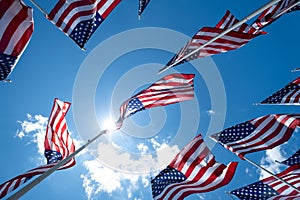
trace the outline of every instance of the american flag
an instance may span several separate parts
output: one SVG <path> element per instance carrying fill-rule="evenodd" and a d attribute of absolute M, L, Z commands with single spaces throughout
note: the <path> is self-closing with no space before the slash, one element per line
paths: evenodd
<path fill-rule="evenodd" d="M 291 166 L 295 165 L 300 164 L 300 149 L 290 157 L 287 159 L 281 162 L 280 163 Z"/>
<path fill-rule="evenodd" d="M 138 14 L 139 18 L 147 6 L 150 1 L 151 0 L 139 0 L 139 5 Z"/>
<path fill-rule="evenodd" d="M 221 163 L 216 162 L 214 155 L 210 151 L 205 144 L 201 135 L 198 135 L 178 153 L 174 160 L 151 181 L 153 199 L 184 199 L 185 197 L 194 193 L 200 193 L 212 191 L 229 183 L 233 177 L 237 166 L 237 162 L 232 162 L 227 166 Z"/>
<path fill-rule="evenodd" d="M 223 36 L 212 43 L 206 46 L 183 60 L 182 58 L 197 49 L 204 44 L 224 31 L 239 21 L 227 10 L 226 14 L 222 18 L 215 27 L 204 27 L 199 30 L 193 37 L 166 65 L 168 66 L 172 65 L 180 60 L 182 61 L 173 66 L 175 66 L 191 60 L 221 53 L 240 48 L 251 40 L 255 37 L 267 33 L 263 31 L 259 31 L 248 25 L 244 23 L 239 27 Z"/>
<path fill-rule="evenodd" d="M 262 180 L 249 185 L 229 192 L 229 193 L 234 195 L 241 199 L 248 199 L 257 200 L 266 199 L 270 200 L 281 199 L 295 199 L 291 197 L 299 198 L 299 193 L 293 188 L 289 186 L 285 183 L 271 176 Z M 300 188 L 300 170 L 298 165 L 290 167 L 278 174 L 276 176 L 282 179 L 297 188 Z"/>
<path fill-rule="evenodd" d="M 163 106 L 179 102 L 193 99 L 194 95 L 194 83 L 193 85 L 194 74 L 171 74 L 164 77 L 156 82 L 146 89 L 142 91 L 136 95 L 127 100 L 121 105 L 120 110 L 120 117 L 116 125 L 120 128 L 124 119 L 132 115 L 141 110 L 145 109 L 159 106 Z"/>
<path fill-rule="evenodd" d="M 276 104 L 295 105 L 300 105 L 300 77 L 299 77 L 293 81 L 280 90 L 273 94 L 269 97 L 262 101 L 261 104 Z"/>
<path fill-rule="evenodd" d="M 44 142 L 45 151 L 44 153 L 47 160 L 47 164 L 33 169 L 25 173 L 15 177 L 7 181 L 0 185 L 0 198 L 2 198 L 6 195 L 14 190 L 32 178 L 33 176 L 42 174 L 47 171 L 52 167 L 56 165 L 59 161 L 64 159 L 75 151 L 75 147 L 73 141 L 68 132 L 66 123 L 65 116 L 70 106 L 70 103 L 61 101 L 55 98 L 51 114 L 47 125 L 46 134 Z M 64 169 L 71 167 L 75 165 L 75 159 L 73 158 L 67 163 L 63 166 L 59 168 L 59 170 Z"/>
<path fill-rule="evenodd" d="M 122 0 L 72 0 L 68 1 L 64 0 L 59 0 L 59 1 L 50 12 L 46 17 L 68 36 L 75 41 L 80 48 L 83 48 L 85 44 L 89 39 L 94 32 L 98 27 L 120 2 Z"/>
<path fill-rule="evenodd" d="M 296 3 L 300 1 L 298 0 L 282 0 L 278 2 L 278 3 L 271 6 L 262 12 L 255 21 L 252 25 L 255 29 L 260 29 L 268 25 L 269 25 L 285 13 L 287 13 L 295 11 L 300 10 L 300 6 L 298 3 L 298 5 L 291 8 L 289 8 L 295 4 Z"/>
<path fill-rule="evenodd" d="M 33 33 L 34 25 L 32 14 L 32 8 L 25 5 L 22 1 L 18 0 L 2 0 L 0 3 L 0 57 L 0 81 L 6 80 L 7 78 L 14 68 L 23 52 L 28 44 Z"/>
<path fill-rule="evenodd" d="M 218 133 L 211 136 L 210 137 L 221 144 L 226 148 L 233 152 L 243 159 L 245 154 L 254 152 L 273 148 L 279 145 L 288 140 L 291 136 L 293 132 L 300 124 L 300 115 L 296 114 L 271 114 L 265 116 L 259 117 L 236 125 L 226 129 Z"/>

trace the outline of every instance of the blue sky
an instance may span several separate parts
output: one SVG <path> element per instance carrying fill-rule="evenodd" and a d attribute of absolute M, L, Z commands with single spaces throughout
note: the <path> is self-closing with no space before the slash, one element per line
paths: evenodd
<path fill-rule="evenodd" d="M 56 172 L 25 195 L 24 199 L 151 199 L 150 178 L 170 162 L 179 150 L 197 134 L 208 135 L 240 122 L 271 113 L 299 113 L 299 108 L 295 106 L 253 106 L 252 103 L 260 101 L 299 76 L 299 72 L 291 73 L 292 68 L 300 67 L 298 56 L 299 50 L 300 12 L 288 13 L 263 30 L 269 33 L 256 38 L 240 49 L 187 63 L 176 67 L 160 75 L 155 74 L 202 26 L 215 26 L 228 9 L 240 20 L 267 2 L 246 0 L 242 1 L 191 1 L 169 0 L 161 2 L 152 0 L 143 14 L 141 20 L 137 19 L 138 1 L 122 1 L 101 25 L 86 44 L 86 51 L 80 50 L 73 41 L 66 36 L 44 17 L 28 0 L 23 1 L 34 8 L 35 29 L 30 42 L 10 77 L 13 83 L 0 83 L 2 95 L 1 141 L 0 139 L 2 163 L 0 167 L 0 183 L 17 175 L 45 163 L 41 143 L 44 136 L 46 123 L 55 97 L 72 103 L 67 119 L 69 130 L 79 147 L 99 131 L 105 128 L 106 120 L 110 118 L 117 120 L 119 106 L 129 97 L 165 75 L 171 73 L 195 73 L 195 92 L 196 96 L 194 100 L 138 113 L 125 121 L 123 129 L 100 139 L 87 150 L 76 158 L 77 162 L 76 166 L 67 170 Z M 224 191 L 229 191 L 256 181 L 263 176 L 259 170 L 238 158 L 222 147 L 214 144 L 206 138 L 217 160 L 226 164 L 232 161 L 239 161 L 238 169 L 233 179 L 228 185 L 213 192 L 191 196 L 186 199 L 230 199 Z M 275 172 L 281 169 L 274 161 L 286 158 L 298 149 L 299 132 L 296 131 L 288 143 L 273 150 L 250 154 L 247 157 Z M 55 1 L 47 2 L 37 1 L 48 12 Z"/>

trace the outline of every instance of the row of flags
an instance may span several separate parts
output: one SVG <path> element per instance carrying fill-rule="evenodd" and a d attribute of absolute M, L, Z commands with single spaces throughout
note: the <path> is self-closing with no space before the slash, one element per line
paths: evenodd
<path fill-rule="evenodd" d="M 75 42 L 80 48 L 84 49 L 84 46 L 96 30 L 100 25 L 116 7 L 122 0 L 72 0 L 68 1 L 64 0 L 59 0 L 57 2 L 48 14 L 44 13 L 46 18 L 50 21 Z M 21 0 L 0 0 L 0 28 L 1 26 L 0 35 L 0 81 L 9 81 L 7 78 L 13 70 L 28 44 L 32 36 L 34 29 L 33 9 L 29 7 Z M 138 14 L 140 17 L 150 0 L 140 0 Z"/>

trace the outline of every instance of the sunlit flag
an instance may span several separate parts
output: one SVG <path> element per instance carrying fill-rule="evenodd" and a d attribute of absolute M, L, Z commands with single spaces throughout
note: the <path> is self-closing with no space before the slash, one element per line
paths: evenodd
<path fill-rule="evenodd" d="M 68 132 L 65 116 L 70 106 L 70 103 L 61 101 L 57 99 L 55 99 L 51 114 L 48 123 L 44 143 L 45 152 L 44 153 L 47 160 L 47 164 L 33 169 L 27 172 L 9 180 L 0 185 L 0 198 L 4 198 L 3 197 L 31 179 L 33 176 L 42 174 L 47 171 L 52 167 L 56 165 L 59 161 L 64 159 L 75 151 L 75 147 L 73 141 Z M 74 158 L 58 169 L 65 169 L 71 167 L 75 165 L 75 159 Z"/>
<path fill-rule="evenodd" d="M 281 200 L 286 199 L 295 199 L 291 197 L 293 196 L 299 198 L 299 192 L 294 189 L 281 181 L 272 176 L 262 180 L 249 185 L 229 192 L 229 193 L 234 195 L 241 199 L 251 199 L 255 200 L 264 199 L 270 199 L 274 200 L 276 199 Z M 298 165 L 290 167 L 278 174 L 276 176 L 282 179 L 297 188 L 300 188 L 300 170 Z"/>
<path fill-rule="evenodd" d="M 283 88 L 273 94 L 269 97 L 262 101 L 260 104 L 271 104 L 290 105 L 300 105 L 300 77 L 298 77 L 298 78 L 294 80 L 287 85 Z"/>
<path fill-rule="evenodd" d="M 265 116 L 259 117 L 236 125 L 231 127 L 224 130 L 219 133 L 209 136 L 214 140 L 218 142 L 226 148 L 233 152 L 243 159 L 245 154 L 259 151 L 273 148 L 283 143 L 288 140 L 291 136 L 293 132 L 300 124 L 300 114 L 271 114 Z"/>
<path fill-rule="evenodd" d="M 140 17 L 143 12 L 147 6 L 150 1 L 151 0 L 139 0 L 139 5 L 138 16 Z"/>
<path fill-rule="evenodd" d="M 122 125 L 124 119 L 134 114 L 139 111 L 150 108 L 160 106 L 164 106 L 175 103 L 193 99 L 194 95 L 194 84 L 193 82 L 194 78 L 194 74 L 171 74 L 162 78 L 156 82 L 146 89 L 142 91 L 136 95 L 127 100 L 121 105 L 120 110 L 120 117 L 117 123 L 117 127 L 120 128 Z"/>
<path fill-rule="evenodd" d="M 292 156 L 285 160 L 280 162 L 280 163 L 291 166 L 300 164 L 300 148 L 299 150 L 292 155 Z"/>
<path fill-rule="evenodd" d="M 228 10 L 226 13 L 216 26 L 217 27 L 204 27 L 199 30 L 193 37 L 167 64 L 167 66 L 171 66 L 171 65 L 175 66 L 191 60 L 221 53 L 240 48 L 251 40 L 255 37 L 267 32 L 259 31 L 248 25 L 244 23 L 239 27 L 228 33 L 215 41 L 189 56 L 185 59 L 181 59 L 185 56 L 189 54 L 216 36 L 235 24 L 235 23 L 239 22 Z M 181 62 L 178 60 L 183 60 Z"/>
<path fill-rule="evenodd" d="M 1 0 L 0 3 L 0 65 L 0 81 L 6 80 L 7 78 L 14 68 L 23 52 L 28 44 L 33 33 L 34 25 L 32 14 L 33 10 L 29 7 L 19 0 Z"/>
<path fill-rule="evenodd" d="M 80 48 L 83 48 L 86 43 L 94 32 L 98 27 L 120 2 L 122 0 L 72 0 L 68 1 L 64 0 L 59 0 L 58 2 L 46 17 L 68 36 L 75 41 Z"/>
<path fill-rule="evenodd" d="M 300 5 L 298 4 L 297 6 L 291 7 L 296 3 L 300 1 L 298 0 L 282 0 L 278 2 L 278 3 L 271 6 L 262 12 L 255 21 L 252 25 L 254 28 L 259 29 L 260 29 L 272 23 L 273 22 L 285 13 L 288 13 L 294 11 L 300 10 Z"/>
<path fill-rule="evenodd" d="M 216 161 L 214 156 L 207 147 L 203 140 L 201 135 L 198 135 L 178 153 L 174 160 L 151 181 L 153 199 L 184 199 L 185 197 L 194 193 L 201 193 L 215 190 L 229 183 L 233 177 L 237 166 L 237 162 L 231 162 L 227 166 Z"/>

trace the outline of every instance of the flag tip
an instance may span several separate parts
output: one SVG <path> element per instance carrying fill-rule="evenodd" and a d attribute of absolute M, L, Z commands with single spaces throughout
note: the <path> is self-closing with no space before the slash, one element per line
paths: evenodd
<path fill-rule="evenodd" d="M 13 82 L 9 79 L 5 79 L 3 80 L 2 81 L 2 82 L 6 83 L 10 83 Z"/>
<path fill-rule="evenodd" d="M 138 20 L 141 20 L 141 15 L 138 15 Z"/>
<path fill-rule="evenodd" d="M 158 75 L 164 72 L 170 68 L 169 66 L 166 66 L 162 68 L 158 71 L 157 75 L 158 73 Z"/>
<path fill-rule="evenodd" d="M 262 104 L 255 102 L 253 103 L 252 104 L 252 105 L 257 106 Z"/>

